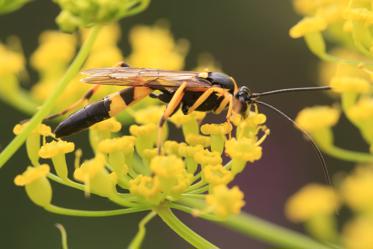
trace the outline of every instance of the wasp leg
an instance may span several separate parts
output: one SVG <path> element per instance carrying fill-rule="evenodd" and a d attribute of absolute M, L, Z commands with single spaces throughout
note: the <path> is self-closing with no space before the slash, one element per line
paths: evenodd
<path fill-rule="evenodd" d="M 161 118 L 159 124 L 158 129 L 158 133 L 157 144 L 158 154 L 162 153 L 161 152 L 162 128 L 167 119 L 179 108 L 180 104 L 185 93 L 184 91 L 187 85 L 186 81 L 180 85 L 180 86 L 175 92 L 172 97 L 170 101 L 167 105 L 166 109 Z"/>
<path fill-rule="evenodd" d="M 91 104 L 86 106 L 82 109 L 74 113 L 65 120 L 59 124 L 56 128 L 54 132 L 56 137 L 60 137 L 67 136 L 80 131 L 88 128 L 94 124 L 114 116 L 125 109 L 128 106 L 135 103 L 140 100 L 149 95 L 152 90 L 146 87 L 129 87 L 120 91 L 107 96 L 102 100 Z"/>
<path fill-rule="evenodd" d="M 100 86 L 101 85 L 96 84 L 89 90 L 78 100 L 62 111 L 58 113 L 48 116 L 43 120 L 46 121 L 51 120 L 64 115 L 72 111 L 81 105 L 82 105 L 88 102 L 97 91 Z"/>
<path fill-rule="evenodd" d="M 189 114 L 194 111 L 208 99 L 213 93 L 217 93 L 222 96 L 224 96 L 228 93 L 229 94 L 225 89 L 218 87 L 212 87 L 208 89 L 195 101 L 195 102 L 188 110 L 188 114 Z"/>

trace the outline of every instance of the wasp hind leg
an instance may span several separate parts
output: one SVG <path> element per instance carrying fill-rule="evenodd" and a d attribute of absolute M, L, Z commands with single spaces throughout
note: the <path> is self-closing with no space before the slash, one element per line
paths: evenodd
<path fill-rule="evenodd" d="M 157 144 L 158 154 L 161 154 L 162 136 L 162 128 L 164 124 L 171 115 L 178 109 L 183 98 L 185 93 L 184 91 L 186 87 L 187 83 L 185 82 L 180 85 L 180 86 L 175 92 L 167 105 L 166 109 L 163 114 L 160 120 L 158 128 Z"/>

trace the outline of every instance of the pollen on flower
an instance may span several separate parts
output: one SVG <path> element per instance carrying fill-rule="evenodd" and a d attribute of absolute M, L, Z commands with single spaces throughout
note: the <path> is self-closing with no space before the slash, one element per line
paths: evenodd
<path fill-rule="evenodd" d="M 24 68 L 24 64 L 25 62 L 23 56 L 20 54 L 7 48 L 7 47 L 0 43 L 0 64 L 2 65 L 0 68 L 0 74 L 1 76 L 8 75 L 14 75 L 20 73 Z"/>
<path fill-rule="evenodd" d="M 327 106 L 315 106 L 313 107 L 306 108 L 299 112 L 295 120 L 298 126 L 303 129 L 310 132 L 316 131 L 324 128 L 328 128 L 334 126 L 337 122 L 341 113 L 335 108 Z"/>
<path fill-rule="evenodd" d="M 171 178 L 176 175 L 184 172 L 185 171 L 184 162 L 179 158 L 174 155 L 169 155 L 171 156 L 157 156 L 152 159 L 150 166 L 151 170 L 158 176 L 160 177 Z"/>
<path fill-rule="evenodd" d="M 244 195 L 237 186 L 230 189 L 224 185 L 220 185 L 213 187 L 212 192 L 206 196 L 206 200 L 207 208 L 216 215 L 222 218 L 226 218 L 227 216 L 240 213 L 241 208 L 245 205 L 244 199 Z"/>
<path fill-rule="evenodd" d="M 53 141 L 49 143 L 44 144 L 40 149 L 39 152 L 39 156 L 42 158 L 51 158 L 56 156 L 57 155 L 62 154 L 66 154 L 71 152 L 74 151 L 75 147 L 74 143 L 60 140 L 58 141 Z"/>
<path fill-rule="evenodd" d="M 103 153 L 122 152 L 126 154 L 134 153 L 135 137 L 131 136 L 123 136 L 121 137 L 109 139 L 106 139 L 100 142 L 98 146 L 98 151 L 99 151 Z"/>
<path fill-rule="evenodd" d="M 295 222 L 299 222 L 306 221 L 312 218 L 320 216 L 333 215 L 339 207 L 340 203 L 337 193 L 330 187 L 317 184 L 309 184 L 300 190 L 289 199 L 286 205 L 285 210 L 287 217 L 291 220 Z"/>
<path fill-rule="evenodd" d="M 201 126 L 201 132 L 206 135 L 223 135 L 227 134 L 231 132 L 233 128 L 231 124 L 227 122 L 220 124 L 205 124 Z"/>
<path fill-rule="evenodd" d="M 148 123 L 150 124 L 142 125 L 131 125 L 130 128 L 130 132 L 132 135 L 137 137 L 144 136 L 152 135 L 153 136 L 157 130 L 157 125 L 152 123 Z"/>
<path fill-rule="evenodd" d="M 111 118 L 100 122 L 96 124 L 89 128 L 91 129 L 99 131 L 103 131 L 116 132 L 120 131 L 120 130 L 122 127 L 121 123 L 119 122 L 114 118 Z"/>
<path fill-rule="evenodd" d="M 193 158 L 194 158 L 195 161 L 202 165 L 213 165 L 220 164 L 222 163 L 222 159 L 220 153 L 216 152 L 212 152 L 206 149 L 205 150 L 201 150 L 195 153 Z"/>
<path fill-rule="evenodd" d="M 222 164 L 219 164 L 215 165 L 207 165 L 203 167 L 202 172 L 203 177 L 205 181 L 214 186 L 221 185 L 226 185 L 233 180 L 233 174 L 228 170 L 221 165 Z"/>
<path fill-rule="evenodd" d="M 369 82 L 363 78 L 353 77 L 335 77 L 331 80 L 330 85 L 333 89 L 335 91 L 339 93 L 365 93 L 369 92 L 371 88 Z"/>
<path fill-rule="evenodd" d="M 190 145 L 192 146 L 199 145 L 203 145 L 201 146 L 206 147 L 210 146 L 211 142 L 211 141 L 210 137 L 206 136 L 199 135 L 195 134 L 189 134 L 185 137 L 185 141 Z"/>
<path fill-rule="evenodd" d="M 50 127 L 44 124 L 40 124 L 37 128 L 33 130 L 34 135 L 35 134 L 39 134 L 43 136 L 54 136 Z M 13 133 L 16 135 L 20 134 L 26 126 L 27 126 L 28 122 L 21 124 L 14 125 L 16 126 L 13 129 Z"/>
<path fill-rule="evenodd" d="M 16 176 L 14 180 L 14 183 L 18 186 L 24 186 L 29 184 L 43 177 L 47 176 L 50 170 L 49 166 L 46 164 L 42 164 L 42 165 L 35 167 L 29 166 L 25 172 L 21 175 Z"/>
<path fill-rule="evenodd" d="M 291 38 L 299 38 L 309 33 L 319 32 L 324 30 L 327 28 L 327 24 L 325 20 L 323 18 L 316 16 L 312 17 L 306 17 L 304 18 L 289 30 Z"/>
<path fill-rule="evenodd" d="M 242 138 L 238 140 L 234 138 L 231 139 L 227 141 L 226 140 L 225 149 L 227 154 L 232 158 L 243 161 L 248 162 L 246 161 L 253 162 L 260 159 L 262 155 L 262 148 L 258 145 L 254 139 L 246 138 Z"/>
<path fill-rule="evenodd" d="M 151 202 L 158 203 L 160 202 L 161 198 L 160 194 L 161 194 L 160 184 L 158 178 L 149 176 L 139 175 L 135 178 L 136 179 L 130 180 L 129 184 L 130 188 L 130 192 L 134 194 L 142 197 L 146 200 Z"/>
<path fill-rule="evenodd" d="M 373 168 L 368 166 L 364 167 L 360 167 L 354 170 L 352 174 L 346 177 L 343 181 L 341 185 L 340 190 L 342 197 L 349 206 L 353 209 L 357 211 L 369 211 L 373 210 Z"/>

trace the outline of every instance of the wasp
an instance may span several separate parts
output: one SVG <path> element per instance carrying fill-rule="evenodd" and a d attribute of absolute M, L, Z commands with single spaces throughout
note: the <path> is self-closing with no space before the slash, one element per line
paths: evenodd
<path fill-rule="evenodd" d="M 309 91 L 330 90 L 330 86 L 312 87 L 306 87 L 282 89 L 258 93 L 251 92 L 248 87 L 244 86 L 239 87 L 233 77 L 221 72 L 170 71 L 166 70 L 143 68 L 132 68 L 123 62 L 114 67 L 91 69 L 81 72 L 87 76 L 80 81 L 94 85 L 80 100 L 59 114 L 51 115 L 48 119 L 67 113 L 83 102 L 89 100 L 101 85 L 107 85 L 124 86 L 124 89 L 107 96 L 100 101 L 87 105 L 71 115 L 57 126 L 54 132 L 57 138 L 67 136 L 81 131 L 99 122 L 114 116 L 128 107 L 148 96 L 158 99 L 167 104 L 166 108 L 159 122 L 159 129 L 163 126 L 167 119 L 175 113 L 180 107 L 184 114 L 189 114 L 194 111 L 214 112 L 218 114 L 227 109 L 226 122 L 235 113 L 245 116 L 250 105 L 257 104 L 270 108 L 297 126 L 294 121 L 284 113 L 270 104 L 260 101 L 260 97 L 282 93 L 302 91 Z M 327 176 L 326 164 L 320 151 L 307 132 L 300 130 L 307 136 L 314 146 L 323 165 L 324 171 Z"/>

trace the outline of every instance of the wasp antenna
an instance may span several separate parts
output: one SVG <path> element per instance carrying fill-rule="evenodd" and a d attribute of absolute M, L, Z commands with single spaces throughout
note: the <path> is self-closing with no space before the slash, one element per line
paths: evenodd
<path fill-rule="evenodd" d="M 293 124 L 307 139 L 312 145 L 314 150 L 316 153 L 322 165 L 323 170 L 326 180 L 329 185 L 333 185 L 332 184 L 330 177 L 325 160 L 325 159 L 321 151 L 309 133 L 298 126 L 294 120 L 286 114 L 277 108 L 267 103 L 260 101 L 254 101 L 254 103 L 256 103 L 265 107 L 273 111 Z"/>
<path fill-rule="evenodd" d="M 289 88 L 274 90 L 269 91 L 265 92 L 257 93 L 252 93 L 250 97 L 255 99 L 255 98 L 263 96 L 272 95 L 283 93 L 298 92 L 316 91 L 331 90 L 331 87 L 329 86 L 322 86 L 318 87 L 307 87 L 293 88 Z"/>

